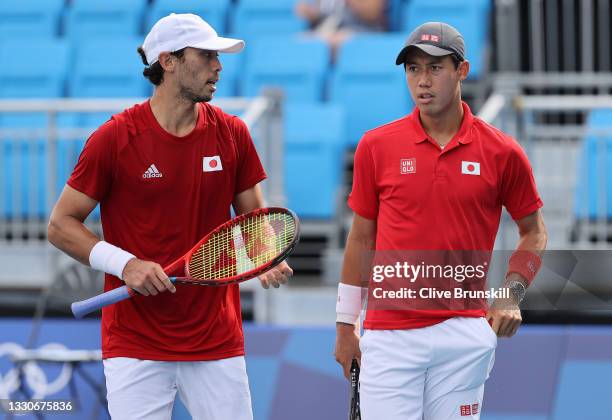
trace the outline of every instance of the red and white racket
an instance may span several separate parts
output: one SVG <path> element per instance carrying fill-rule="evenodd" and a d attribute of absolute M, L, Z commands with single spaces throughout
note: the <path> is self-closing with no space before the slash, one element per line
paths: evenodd
<path fill-rule="evenodd" d="M 227 285 L 252 279 L 274 267 L 287 258 L 299 240 L 299 219 L 295 213 L 285 208 L 272 207 L 259 209 L 236 217 L 219 226 L 208 234 L 183 256 L 164 268 L 165 273 L 171 273 L 182 267 L 185 275 L 181 277 L 169 277 L 173 283 L 178 283 L 210 286 Z M 75 318 L 80 318 L 105 306 L 130 298 L 139 293 L 126 286 L 122 286 L 83 301 L 75 302 L 70 306 Z"/>

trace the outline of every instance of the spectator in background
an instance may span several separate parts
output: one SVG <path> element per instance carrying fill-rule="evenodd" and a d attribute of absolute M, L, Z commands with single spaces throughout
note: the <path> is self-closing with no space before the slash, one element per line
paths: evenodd
<path fill-rule="evenodd" d="M 308 21 L 311 29 L 314 33 L 329 43 L 332 50 L 332 58 L 336 56 L 336 52 L 341 44 L 357 32 L 384 32 L 387 28 L 386 16 L 387 0 L 298 0 L 295 10 L 298 16 Z"/>

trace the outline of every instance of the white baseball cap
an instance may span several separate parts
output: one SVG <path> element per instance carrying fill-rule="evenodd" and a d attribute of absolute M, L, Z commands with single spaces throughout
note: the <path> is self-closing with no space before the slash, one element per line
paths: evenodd
<path fill-rule="evenodd" d="M 146 37 L 142 47 L 145 53 L 148 64 L 151 65 L 158 61 L 159 54 L 162 52 L 173 52 L 188 47 L 230 53 L 235 53 L 239 52 L 243 49 L 245 44 L 243 40 L 219 37 L 216 31 L 206 22 L 201 17 L 194 14 L 176 14 L 172 13 L 156 22 Z"/>

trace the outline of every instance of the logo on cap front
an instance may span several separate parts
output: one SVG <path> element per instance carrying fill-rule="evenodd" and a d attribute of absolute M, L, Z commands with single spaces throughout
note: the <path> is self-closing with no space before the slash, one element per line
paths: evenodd
<path fill-rule="evenodd" d="M 421 37 L 421 41 L 426 41 L 439 42 L 439 36 L 435 35 L 427 34 L 422 34 Z"/>

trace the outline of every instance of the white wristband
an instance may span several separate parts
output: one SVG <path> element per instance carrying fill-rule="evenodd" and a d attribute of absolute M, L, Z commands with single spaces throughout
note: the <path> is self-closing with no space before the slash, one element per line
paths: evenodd
<path fill-rule="evenodd" d="M 89 261 L 92 268 L 103 271 L 122 279 L 123 271 L 129 260 L 136 257 L 132 254 L 122 249 L 104 241 L 99 241 L 92 249 L 89 256 Z"/>
<path fill-rule="evenodd" d="M 363 288 L 347 284 L 340 282 L 338 288 L 338 295 L 336 309 L 336 322 L 339 322 L 349 324 L 355 324 L 358 322 L 364 300 L 367 295 L 367 288 Z"/>

